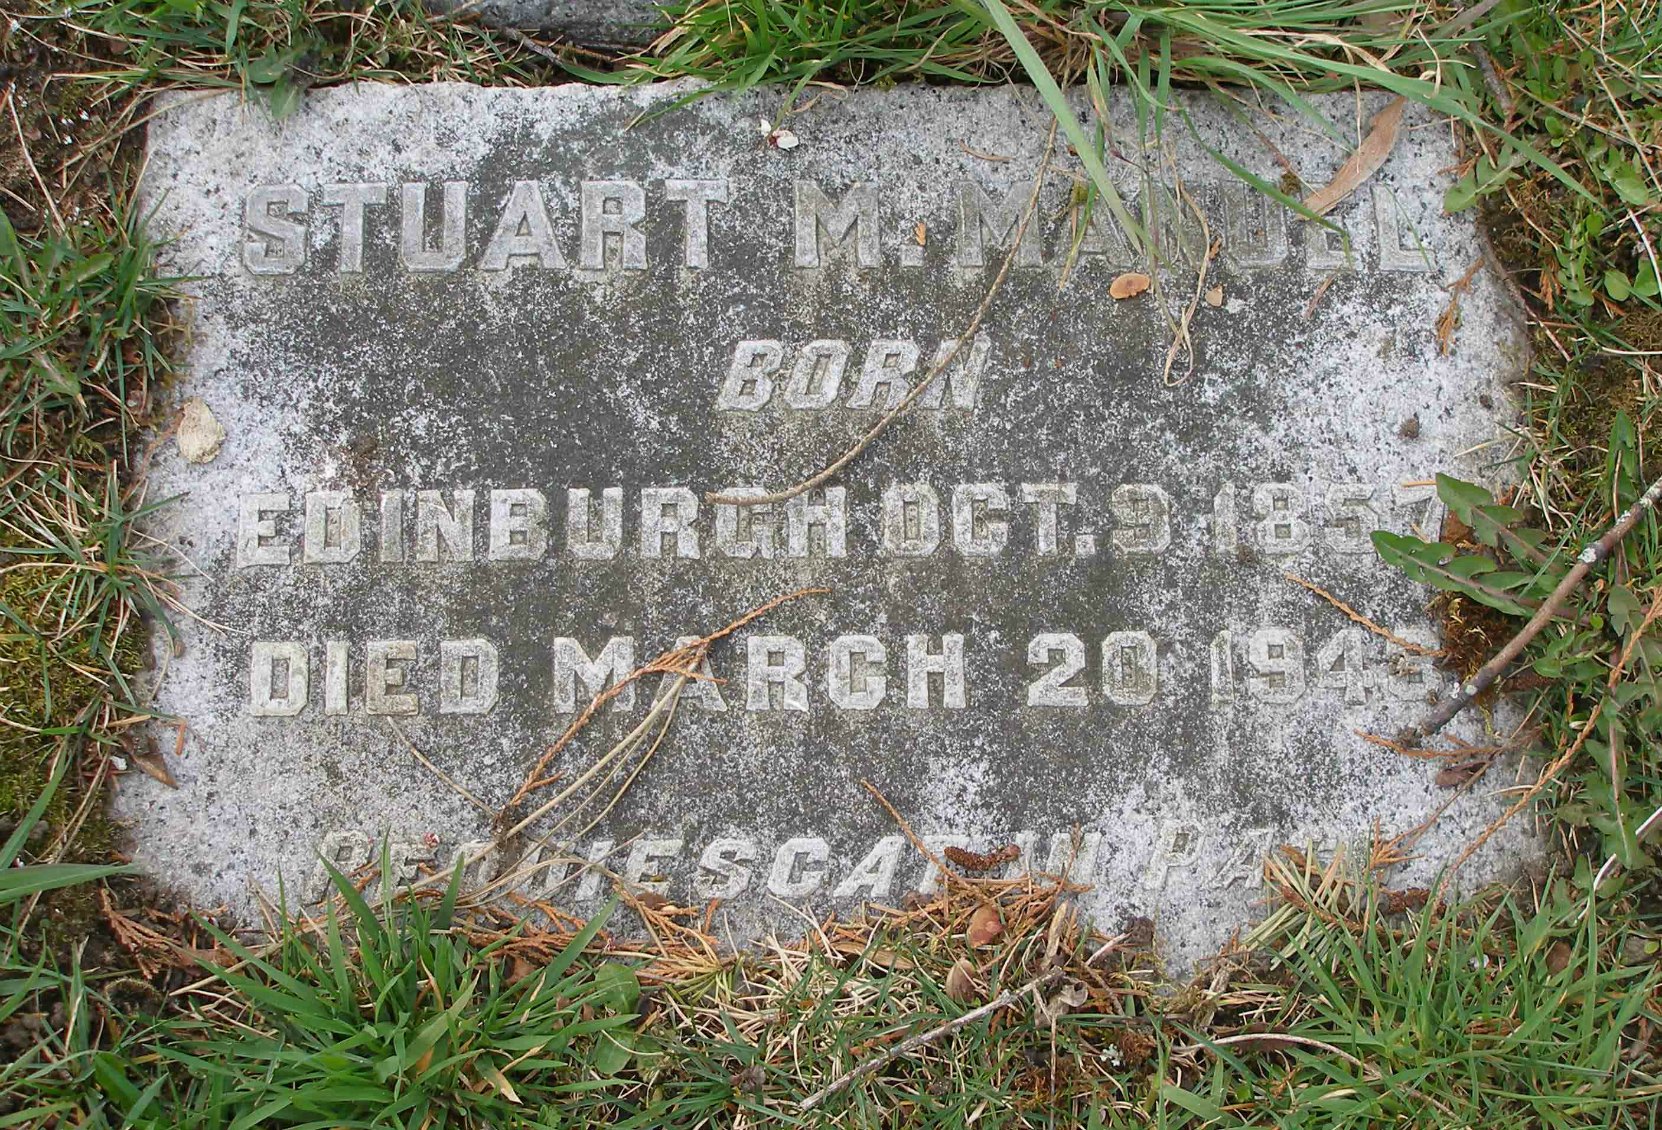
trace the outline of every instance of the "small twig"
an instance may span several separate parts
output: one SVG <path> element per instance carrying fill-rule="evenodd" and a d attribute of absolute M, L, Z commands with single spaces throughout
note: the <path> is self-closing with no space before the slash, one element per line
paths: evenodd
<path fill-rule="evenodd" d="M 1517 801 L 1491 823 L 1462 853 L 1445 873 L 1438 887 L 1438 898 L 1443 897 L 1458 870 L 1497 833 L 1531 802 L 1572 761 L 1595 731 L 1597 722 L 1606 704 L 1612 701 L 1622 674 L 1646 631 L 1662 613 L 1662 593 L 1658 593 L 1645 617 L 1624 646 L 1607 678 L 1605 695 L 1599 698 L 1568 749 L 1548 767 Z M 1662 483 L 1658 483 L 1650 492 L 1662 493 Z"/>
<path fill-rule="evenodd" d="M 937 870 L 942 888 L 949 890 L 955 885 L 961 886 L 984 905 L 995 905 L 995 899 L 980 890 L 976 882 L 952 869 L 941 855 L 930 849 L 922 838 L 915 833 L 910 824 L 870 780 L 862 778 L 859 783 L 871 794 L 888 813 L 905 837 L 919 853 L 925 857 Z"/>
<path fill-rule="evenodd" d="M 803 588 L 772 599 L 746 613 L 719 630 L 681 647 L 671 648 L 601 691 L 569 725 L 559 738 L 536 762 L 504 810 L 512 809 L 538 786 L 548 783 L 542 774 L 549 764 L 592 719 L 604 705 L 635 681 L 654 673 L 699 678 L 698 668 L 706 656 L 711 645 L 784 604 L 806 596 L 827 594 L 831 590 L 824 588 Z"/>
<path fill-rule="evenodd" d="M 489 29 L 491 34 L 501 35 L 521 47 L 564 70 L 568 70 L 568 60 L 555 50 L 517 29 L 506 27 L 494 27 Z M 607 63 L 616 61 L 615 56 L 605 52 L 590 50 L 574 44 L 563 43 L 559 46 L 570 54 L 585 56 L 594 60 Z"/>
<path fill-rule="evenodd" d="M 1429 648 L 1396 635 L 1370 619 L 1362 615 L 1327 591 L 1309 581 L 1289 572 L 1284 572 L 1285 579 L 1302 587 L 1327 601 L 1348 618 L 1378 636 L 1412 654 L 1433 658 L 1443 656 L 1443 650 Z"/>
<path fill-rule="evenodd" d="M 1199 1049 L 1214 1050 L 1219 1047 L 1240 1043 L 1263 1045 L 1273 1048 L 1278 1044 L 1291 1044 L 1318 1048 L 1344 1060 L 1360 1070 L 1366 1078 L 1377 1083 L 1383 1078 L 1377 1070 L 1358 1058 L 1331 1044 L 1311 1038 L 1287 1033 L 1252 1033 L 1248 1032 L 1218 1038 L 1188 1046 L 1184 1051 L 1191 1054 Z M 1454 1113 L 1449 1107 L 1411 1087 L 1403 1086 L 1405 1092 L 1429 1103 L 1452 1118 Z"/>
<path fill-rule="evenodd" d="M 1307 321 L 1312 317 L 1317 307 L 1327 292 L 1337 280 L 1337 274 L 1333 273 L 1324 278 L 1313 293 L 1302 312 L 1302 318 Z"/>
<path fill-rule="evenodd" d="M 1434 322 L 1434 333 L 1439 355 L 1447 355 L 1450 351 L 1458 322 L 1461 296 L 1470 286 L 1477 272 L 1487 264 L 1486 256 L 1480 255 L 1448 289 L 1448 301 Z"/>
<path fill-rule="evenodd" d="M 418 749 L 392 717 L 388 716 L 384 719 L 395 735 L 403 742 L 410 753 L 437 778 L 476 808 L 493 818 L 497 815 L 492 808 L 438 767 Z"/>
<path fill-rule="evenodd" d="M 1657 479 L 1638 500 L 1618 517 L 1616 521 L 1601 537 L 1584 548 L 1571 568 L 1522 629 L 1468 681 L 1434 710 L 1425 722 L 1405 729 L 1398 738 L 1403 744 L 1412 745 L 1438 732 L 1462 710 L 1492 685 L 1548 623 L 1559 614 L 1565 602 L 1592 569 L 1608 558 L 1614 549 L 1662 497 L 1662 479 Z"/>
<path fill-rule="evenodd" d="M 1450 749 L 1430 749 L 1406 746 L 1392 739 L 1357 728 L 1353 733 L 1367 743 L 1381 747 L 1403 756 L 1419 760 L 1449 762 L 1464 759 L 1491 758 L 1513 750 L 1512 744 L 1486 745 L 1479 746 L 1461 743 Z"/>
<path fill-rule="evenodd" d="M 1589 902 L 1610 875 L 1614 874 L 1620 868 L 1620 856 L 1611 854 L 1595 876 L 1589 889 Z M 1647 836 L 1662 820 L 1662 807 L 1658 807 L 1635 831 L 1632 838 L 1635 845 L 1641 844 Z"/>
<path fill-rule="evenodd" d="M 1509 121 L 1516 114 L 1516 105 L 1485 46 L 1480 42 L 1473 42 L 1472 50 L 1485 84 L 1504 112 L 1503 122 Z"/>
<path fill-rule="evenodd" d="M 1627 218 L 1634 227 L 1646 253 L 1652 269 L 1653 276 L 1658 279 L 1662 279 L 1662 263 L 1659 263 L 1655 247 L 1647 232 L 1635 213 L 1630 209 L 1627 214 Z"/>
<path fill-rule="evenodd" d="M 809 1096 L 798 1105 L 798 1111 L 807 1112 L 854 1083 L 875 1073 L 891 1063 L 935 1041 L 1010 1005 L 1068 974 L 1068 968 L 1064 966 L 1046 972 L 1016 989 L 1008 990 L 987 1003 L 927 1031 L 908 1037 L 883 1054 L 861 1064 Z M 1106 943 L 1088 958 L 1085 964 L 1089 966 L 1124 939 L 1116 938 Z"/>
<path fill-rule="evenodd" d="M 1031 193 L 1017 225 L 1007 254 L 987 291 L 963 332 L 955 341 L 951 350 L 936 360 L 926 374 L 899 403 L 875 423 L 857 442 L 834 461 L 816 474 L 792 487 L 772 493 L 740 496 L 710 492 L 705 495 L 705 501 L 713 505 L 752 506 L 785 502 L 817 487 L 833 477 L 861 454 L 898 419 L 914 405 L 972 340 L 1012 268 L 1036 208 L 1048 172 L 1055 139 L 1056 125 L 1053 121 Z"/>
<path fill-rule="evenodd" d="M 56 204 L 31 156 L 26 138 L 15 106 L 14 87 L 8 87 L 5 100 L 19 143 L 19 150 L 24 162 L 41 192 L 43 200 L 53 219 L 55 228 L 60 232 L 66 230 L 64 222 Z"/>

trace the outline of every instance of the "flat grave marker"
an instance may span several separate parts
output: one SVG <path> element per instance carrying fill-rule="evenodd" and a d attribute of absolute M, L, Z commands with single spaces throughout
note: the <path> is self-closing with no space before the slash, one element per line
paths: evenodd
<path fill-rule="evenodd" d="M 1098 918 L 1152 914 L 1173 959 L 1200 957 L 1251 917 L 1261 856 L 1280 842 L 1328 848 L 1414 827 L 1447 799 L 1429 766 L 1364 741 L 1415 721 L 1454 684 L 1428 658 L 1357 626 L 1286 575 L 1320 585 L 1408 641 L 1434 645 L 1425 591 L 1379 563 L 1369 532 L 1438 530 L 1435 471 L 1491 482 L 1504 472 L 1509 382 L 1524 372 L 1523 335 L 1489 270 L 1452 289 L 1482 252 L 1471 219 L 1440 208 L 1454 154 L 1446 126 L 1411 115 L 1385 167 L 1317 226 L 1235 180 L 1205 146 L 1276 183 L 1289 160 L 1307 186 L 1326 183 L 1346 148 L 1287 116 L 1244 121 L 1199 96 L 1186 102 L 1201 141 L 1176 125 L 1155 145 L 1116 107 L 1107 156 L 1134 223 L 1083 200 L 1078 160 L 1056 151 L 1029 225 L 1014 239 L 1046 145 L 1048 118 L 1033 91 L 917 88 L 823 96 L 787 123 L 798 145 L 781 148 L 761 125 L 776 98 L 705 96 L 674 84 L 630 89 L 351 86 L 315 92 L 285 121 L 229 96 L 175 98 L 152 124 L 145 194 L 171 270 L 191 279 L 191 334 L 179 398 L 199 398 L 225 436 L 215 452 L 159 450 L 148 491 L 192 615 L 157 652 L 155 707 L 190 725 L 174 789 L 130 775 L 119 790 L 142 864 L 201 903 L 251 911 L 256 889 L 297 902 L 319 895 L 320 854 L 346 869 L 368 864 L 385 841 L 395 873 L 409 880 L 467 858 L 473 883 L 518 868 L 522 893 L 583 912 L 620 880 L 685 906 L 721 899 L 717 929 L 735 942 L 933 888 L 939 879 L 864 785 L 878 789 L 932 847 L 1018 848 L 1008 869 L 1068 870 Z M 622 691 L 546 769 L 561 777 L 500 823 L 492 819 L 592 695 L 656 655 L 808 587 L 710 649 L 709 675 L 683 685 L 667 737 L 610 811 L 552 830 L 558 810 L 494 841 L 638 726 L 665 683 L 656 675 Z M 1009 255 L 1009 272 L 982 322 L 909 412 L 829 482 L 788 501 L 741 507 L 711 498 L 794 485 L 838 457 L 952 350 Z M 1402 881 L 1424 879 L 1499 811 L 1487 785 L 1459 799 L 1425 835 Z M 1481 877 L 1528 848 L 1509 830 L 1467 869 Z M 1117 302 L 1109 283 L 1154 262 L 1155 289 Z M 1323 101 L 1332 121 L 1364 123 L 1382 99 Z M 1483 715 L 1470 710 L 1453 732 L 1482 741 Z"/>

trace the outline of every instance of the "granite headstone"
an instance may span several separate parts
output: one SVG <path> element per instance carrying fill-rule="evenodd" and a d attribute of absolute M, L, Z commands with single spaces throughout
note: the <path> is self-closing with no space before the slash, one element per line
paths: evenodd
<path fill-rule="evenodd" d="M 736 942 L 933 888 L 939 877 L 872 794 L 881 793 L 933 850 L 1016 848 L 1004 869 L 1069 873 L 1098 917 L 1151 913 L 1174 959 L 1201 955 L 1251 917 L 1262 855 L 1281 842 L 1330 848 L 1416 827 L 1449 798 L 1429 765 L 1364 740 L 1414 721 L 1453 684 L 1429 656 L 1428 593 L 1379 563 L 1369 533 L 1439 530 L 1433 473 L 1503 479 L 1512 382 L 1526 367 L 1522 331 L 1489 270 L 1455 287 L 1482 253 L 1472 219 L 1441 209 L 1456 158 L 1447 124 L 1411 113 L 1386 164 L 1318 225 L 1275 203 L 1218 163 L 1217 153 L 1272 184 L 1325 184 L 1383 99 L 1320 100 L 1339 139 L 1298 118 L 1185 98 L 1193 126 L 1143 138 L 1127 105 L 1105 121 L 1105 158 L 1124 206 L 1090 195 L 1078 159 L 1057 143 L 1030 225 L 1014 239 L 1047 144 L 1049 118 L 1033 90 L 910 88 L 822 96 L 770 136 L 768 97 L 703 96 L 674 84 L 630 89 L 361 85 L 314 92 L 284 121 L 231 95 L 175 97 L 152 122 L 144 200 L 192 299 L 180 400 L 198 397 L 225 438 L 199 463 L 166 444 L 149 473 L 158 536 L 192 615 L 177 617 L 178 647 L 158 634 L 154 708 L 188 725 L 173 789 L 132 774 L 119 789 L 141 864 L 205 905 L 317 897 L 322 856 L 349 870 L 386 855 L 396 878 L 416 880 L 468 859 L 471 884 L 509 873 L 522 896 L 583 913 L 619 881 L 687 906 L 719 899 L 718 930 Z M 685 684 L 665 740 L 597 825 L 555 829 L 556 810 L 499 843 L 494 815 L 594 694 L 666 650 L 804 587 L 830 590 L 789 602 L 712 647 L 707 678 Z M 656 674 L 617 696 L 549 766 L 530 813 L 637 726 L 664 684 Z M 1497 784 L 1462 795 L 1423 836 L 1402 881 L 1421 881 L 1498 812 Z M 786 502 L 739 507 L 708 496 L 788 488 L 833 461 L 937 366 L 917 404 L 830 481 Z M 1509 830 L 1465 871 L 1491 875 L 1530 846 Z M 1321 586 L 1396 637 L 1356 624 L 1287 575 Z M 974 334 L 949 355 L 1009 257 L 1009 272 Z M 1155 285 L 1118 301 L 1109 285 L 1139 271 Z M 1454 731 L 1475 742 L 1493 721 L 1473 709 Z"/>

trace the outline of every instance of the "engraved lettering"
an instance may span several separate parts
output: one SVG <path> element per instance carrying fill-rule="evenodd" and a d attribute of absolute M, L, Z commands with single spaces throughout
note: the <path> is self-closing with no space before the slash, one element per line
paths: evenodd
<path fill-rule="evenodd" d="M 755 411 L 767 404 L 775 388 L 772 376 L 781 366 L 784 354 L 783 345 L 777 340 L 746 340 L 739 343 L 735 350 L 732 362 L 718 393 L 716 407 L 721 410 L 742 411 Z"/>
<path fill-rule="evenodd" d="M 775 710 L 803 712 L 808 711 L 808 692 L 803 678 L 806 668 L 805 650 L 801 641 L 791 636 L 773 635 L 755 635 L 747 639 L 748 654 L 746 707 L 752 711 L 768 711 Z"/>
<path fill-rule="evenodd" d="M 727 180 L 670 179 L 664 182 L 665 197 L 669 200 L 684 203 L 684 266 L 693 269 L 704 269 L 709 266 L 708 249 L 708 205 L 715 203 L 726 203 L 729 198 L 729 189 Z"/>
<path fill-rule="evenodd" d="M 386 205 L 388 185 L 381 183 L 335 183 L 322 186 L 320 203 L 325 206 L 337 206 L 341 208 L 337 261 L 337 272 L 345 274 L 362 272 L 365 235 L 365 214 L 368 207 Z"/>
<path fill-rule="evenodd" d="M 305 496 L 305 513 L 302 546 L 302 561 L 314 564 L 351 562 L 358 554 L 361 547 L 360 515 L 358 507 L 350 493 L 341 491 L 311 491 Z"/>
<path fill-rule="evenodd" d="M 605 270 L 610 259 L 626 270 L 646 270 L 648 265 L 646 242 L 637 225 L 645 218 L 645 194 L 640 184 L 629 180 L 584 181 L 581 188 L 581 267 L 590 270 Z"/>
<path fill-rule="evenodd" d="M 560 713 L 571 713 L 578 709 L 576 682 L 581 681 L 584 691 L 583 705 L 610 686 L 621 681 L 635 669 L 635 642 L 633 637 L 617 636 L 609 638 L 599 655 L 591 659 L 577 639 L 563 636 L 554 638 L 552 659 L 554 710 Z M 635 683 L 630 682 L 610 700 L 612 711 L 625 712 L 633 708 Z"/>
<path fill-rule="evenodd" d="M 964 636 L 958 633 L 946 633 L 941 638 L 941 651 L 933 654 L 929 635 L 911 634 L 906 636 L 907 658 L 907 707 L 925 710 L 931 706 L 931 675 L 940 675 L 942 690 L 942 705 L 949 709 L 962 709 L 965 705 Z"/>
<path fill-rule="evenodd" d="M 256 641 L 251 646 L 249 714 L 258 717 L 291 717 L 299 714 L 306 706 L 309 693 L 307 646 L 303 643 L 288 641 Z"/>
<path fill-rule="evenodd" d="M 479 264 L 480 269 L 486 271 L 505 271 L 533 259 L 545 270 L 564 269 L 566 261 L 556 239 L 541 189 L 535 181 L 521 180 L 514 183 L 497 224 Z"/>
<path fill-rule="evenodd" d="M 292 546 L 279 542 L 275 519 L 269 516 L 289 512 L 290 500 L 286 495 L 275 493 L 257 493 L 241 496 L 238 526 L 238 563 L 240 567 L 287 565 L 292 561 Z"/>
<path fill-rule="evenodd" d="M 1013 241 L 1025 203 L 1025 194 L 1014 191 L 1001 202 L 995 202 L 977 183 L 965 182 L 959 185 L 959 230 L 958 263 L 965 267 L 983 267 L 986 262 L 986 248 L 1008 249 Z M 1015 256 L 1015 266 L 1034 267 L 1043 264 L 1039 224 L 1029 223 Z"/>
<path fill-rule="evenodd" d="M 1008 542 L 1008 521 L 1003 517 L 1009 510 L 1009 495 L 1000 485 L 991 483 L 955 485 L 952 494 L 952 517 L 954 546 L 960 554 L 970 557 L 984 557 L 998 555 Z"/>
<path fill-rule="evenodd" d="M 600 513 L 596 516 L 591 500 L 591 491 L 586 488 L 572 488 L 567 490 L 567 549 L 573 556 L 583 560 L 612 560 L 622 546 L 622 524 L 623 492 L 621 487 L 606 487 L 601 492 Z"/>
<path fill-rule="evenodd" d="M 242 255 L 245 266 L 254 275 L 274 275 L 295 273 L 304 263 L 306 252 L 306 225 L 288 217 L 306 215 L 308 208 L 307 195 L 298 185 L 259 185 L 250 192 L 245 204 L 244 221 L 248 236 L 243 242 Z"/>
<path fill-rule="evenodd" d="M 839 250 L 847 245 L 852 231 L 858 267 L 875 268 L 879 263 L 879 200 L 874 188 L 860 186 L 851 188 L 836 205 L 813 182 L 797 181 L 795 187 L 795 266 L 802 268 L 821 267 L 823 254 Z"/>
<path fill-rule="evenodd" d="M 648 487 L 641 490 L 641 518 L 640 551 L 643 558 L 675 557 L 695 559 L 700 557 L 698 534 L 694 524 L 698 515 L 699 501 L 689 488 L 681 487 Z"/>
<path fill-rule="evenodd" d="M 490 493 L 490 521 L 488 555 L 491 560 L 537 561 L 546 553 L 548 538 L 547 503 L 543 492 L 532 489 L 493 489 Z"/>
<path fill-rule="evenodd" d="M 435 249 L 428 243 L 426 212 L 428 189 L 424 183 L 402 183 L 401 188 L 401 231 L 400 254 L 406 269 L 418 272 L 446 272 L 455 270 L 462 262 L 466 249 L 467 184 L 462 181 L 445 181 L 442 188 L 443 201 L 439 245 Z"/>
<path fill-rule="evenodd" d="M 837 486 L 823 488 L 818 502 L 809 500 L 813 492 L 805 492 L 786 501 L 785 509 L 787 532 L 786 555 L 795 559 L 813 556 L 839 558 L 846 556 L 847 512 L 846 488 Z"/>
<path fill-rule="evenodd" d="M 417 658 L 417 644 L 408 640 L 371 640 L 366 643 L 366 669 L 364 703 L 365 712 L 372 715 L 415 715 L 419 713 L 419 701 L 417 695 L 403 691 L 408 683 L 409 667 Z"/>
<path fill-rule="evenodd" d="M 938 494 L 926 483 L 891 483 L 884 490 L 882 497 L 882 548 L 888 555 L 903 557 L 921 557 L 933 553 L 940 543 L 940 504 Z"/>
<path fill-rule="evenodd" d="M 416 545 L 415 560 L 428 563 L 466 561 L 473 560 L 473 516 L 475 493 L 472 489 L 458 489 L 451 492 L 453 502 L 449 506 L 444 502 L 443 492 L 436 490 L 416 491 Z"/>
<path fill-rule="evenodd" d="M 830 644 L 827 677 L 827 693 L 833 704 L 844 710 L 869 711 L 880 705 L 886 692 L 886 648 L 875 637 L 867 635 L 847 635 L 838 637 Z"/>
<path fill-rule="evenodd" d="M 447 714 L 484 714 L 490 712 L 496 703 L 499 669 L 498 653 L 494 646 L 484 639 L 465 639 L 440 641 L 440 683 L 439 712 Z"/>

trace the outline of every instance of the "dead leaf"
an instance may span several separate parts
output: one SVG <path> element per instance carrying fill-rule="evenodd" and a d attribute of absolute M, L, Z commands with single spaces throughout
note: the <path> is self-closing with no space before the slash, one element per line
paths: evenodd
<path fill-rule="evenodd" d="M 917 245 L 921 247 L 926 245 L 927 237 L 927 227 L 925 223 L 921 221 L 916 224 L 914 231 L 914 237 Z"/>
<path fill-rule="evenodd" d="M 1052 966 L 1066 965 L 1063 955 L 1065 946 L 1070 946 L 1078 934 L 1077 915 L 1073 908 L 1065 903 L 1059 906 L 1053 914 L 1046 932 L 1046 963 Z"/>
<path fill-rule="evenodd" d="M 915 963 L 909 958 L 887 947 L 880 947 L 870 950 L 856 941 L 844 940 L 833 943 L 833 950 L 848 957 L 863 957 L 871 964 L 883 969 L 898 971 L 907 971 L 915 968 Z"/>
<path fill-rule="evenodd" d="M 1417 911 L 1425 907 L 1430 897 L 1430 891 L 1426 888 L 1409 888 L 1399 891 L 1382 891 L 1381 908 L 1386 914 L 1397 914 Z"/>
<path fill-rule="evenodd" d="M 1563 971 L 1569 965 L 1572 955 L 1572 948 L 1564 940 L 1558 940 L 1553 943 L 1546 953 L 1545 962 L 1549 972 L 1555 974 Z"/>
<path fill-rule="evenodd" d="M 882 968 L 894 971 L 908 971 L 915 968 L 915 963 L 909 958 L 891 949 L 885 947 L 881 947 L 866 953 L 867 961 Z"/>
<path fill-rule="evenodd" d="M 199 397 L 190 397 L 182 406 L 175 439 L 182 457 L 189 463 L 207 463 L 216 457 L 226 436 L 225 430 L 218 422 L 205 402 Z"/>
<path fill-rule="evenodd" d="M 1440 531 L 1439 540 L 1445 543 L 1457 546 L 1467 545 L 1473 529 L 1450 511 L 1444 515 L 1443 522 Z"/>
<path fill-rule="evenodd" d="M 1438 788 L 1457 788 L 1480 776 L 1489 766 L 1491 759 L 1486 757 L 1467 760 L 1451 764 L 1440 770 L 1436 776 L 1435 783 Z"/>
<path fill-rule="evenodd" d="M 477 1065 L 478 1071 L 495 1087 L 498 1092 L 511 1103 L 518 1105 L 522 1102 L 509 1081 L 495 1067 L 482 1062 Z"/>
<path fill-rule="evenodd" d="M 988 903 L 979 907 L 971 916 L 966 933 L 966 939 L 969 945 L 975 948 L 980 948 L 990 944 L 1001 936 L 1004 930 L 1004 925 L 997 907 Z"/>
<path fill-rule="evenodd" d="M 1152 1058 L 1158 1046 L 1150 1036 L 1128 1029 L 1121 1032 L 1114 1041 L 1114 1045 L 1119 1051 L 1125 1066 L 1136 1067 Z"/>
<path fill-rule="evenodd" d="M 153 751 L 131 752 L 130 763 L 166 787 L 177 789 L 178 784 L 168 768 L 162 755 Z"/>
<path fill-rule="evenodd" d="M 1155 927 L 1153 920 L 1145 916 L 1132 916 L 1126 918 L 1121 925 L 1120 932 L 1125 935 L 1125 946 L 1130 949 L 1150 949 L 1154 945 Z"/>
<path fill-rule="evenodd" d="M 1224 289 L 1221 285 L 1215 285 L 1207 290 L 1204 295 L 1204 299 L 1207 304 L 1214 308 L 1219 308 L 1223 306 L 1225 298 Z"/>
<path fill-rule="evenodd" d="M 1328 184 L 1306 196 L 1302 203 L 1318 216 L 1324 215 L 1344 200 L 1380 168 L 1396 144 L 1406 101 L 1404 97 L 1399 96 L 1386 105 L 1371 119 L 1369 131 L 1357 148 L 1338 170 Z"/>
<path fill-rule="evenodd" d="M 1271 1033 L 1262 1033 L 1234 1039 L 1231 1044 L 1231 1049 L 1244 1052 L 1259 1051 L 1280 1051 L 1293 1049 L 1300 1046 L 1298 1042 L 1285 1036 Z"/>
<path fill-rule="evenodd" d="M 1047 999 L 1041 999 L 1037 1008 L 1038 1018 L 1044 1023 L 1053 1024 L 1063 1016 L 1085 1004 L 1089 997 L 1089 992 L 1085 985 L 1080 982 L 1070 980 Z"/>
<path fill-rule="evenodd" d="M 1152 281 L 1148 275 L 1136 272 L 1126 272 L 1113 279 L 1109 289 L 1110 297 L 1117 301 L 1134 297 L 1148 290 Z"/>
<path fill-rule="evenodd" d="M 970 1001 L 978 995 L 973 965 L 966 958 L 958 958 L 945 979 L 944 988 L 949 998 L 960 1003 Z"/>

